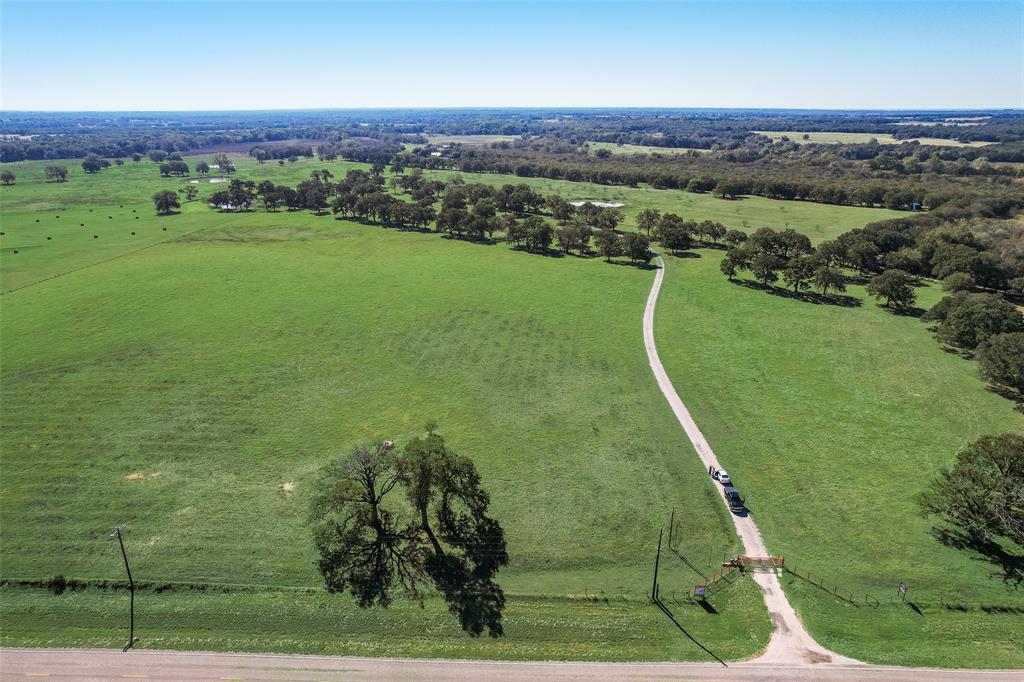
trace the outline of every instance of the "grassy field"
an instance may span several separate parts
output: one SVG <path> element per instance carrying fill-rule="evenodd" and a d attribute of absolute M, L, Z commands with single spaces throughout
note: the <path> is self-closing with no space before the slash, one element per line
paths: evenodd
<path fill-rule="evenodd" d="M 1 493 L 0 579 L 120 578 L 122 568 L 108 529 L 125 521 L 136 579 L 255 585 L 243 593 L 146 592 L 143 646 L 430 656 L 704 660 L 709 656 L 645 601 L 658 529 L 676 507 L 681 551 L 703 569 L 738 548 L 729 520 L 649 374 L 639 328 L 651 272 L 573 257 L 549 258 L 299 213 L 218 214 L 196 201 L 171 217 L 155 217 L 149 198 L 155 190 L 182 186 L 145 161 L 87 176 L 74 164 L 69 184 L 43 183 L 41 163 L 12 164 L 18 184 L 0 190 L 0 303 Z M 978 665 L 1016 665 L 1011 640 L 997 632 L 1013 615 L 932 608 L 940 597 L 996 606 L 1022 601 L 988 576 L 992 568 L 933 543 L 911 503 L 913 492 L 975 435 L 1024 427 L 1007 402 L 985 391 L 972 364 L 942 352 L 921 323 L 865 304 L 855 308 L 817 306 L 729 284 L 718 272 L 719 251 L 706 250 L 701 258 L 671 259 L 656 324 L 662 358 L 698 421 L 747 496 L 770 547 L 798 567 L 881 597 L 905 578 L 933 627 L 900 629 L 906 611 L 852 611 L 797 584 L 786 588 L 822 644 L 871 660 L 954 664 L 976 628 Z M 320 464 L 364 438 L 415 435 L 433 417 L 452 446 L 474 457 L 508 535 L 512 563 L 498 578 L 509 594 L 507 637 L 497 642 L 466 639 L 436 601 L 386 612 L 356 610 L 348 597 L 320 595 L 305 517 L 309 484 Z M 474 174 L 467 182 L 525 182 L 547 195 L 622 202 L 629 230 L 637 211 L 649 207 L 745 229 L 794 227 L 818 241 L 897 212 L 749 198 L 732 202 L 694 193 Z M 0 588 L 4 645 L 116 645 L 124 595 L 92 589 L 55 598 L 42 589 Z M 766 643 L 770 626 L 756 590 L 742 580 L 714 598 L 718 615 L 682 602 L 672 605 L 679 624 L 720 658 L 750 656 Z M 304 161 L 282 166 L 238 158 L 239 175 L 294 184 L 325 164 L 337 176 L 361 164 Z M 670 555 L 662 563 L 662 595 L 685 592 L 697 576 Z M 202 197 L 221 186 L 201 183 Z"/>
<path fill-rule="evenodd" d="M 699 153 L 706 153 L 710 150 L 695 148 L 681 148 L 650 146 L 644 145 L 622 144 L 603 142 L 588 142 L 591 155 L 602 149 L 606 149 L 615 154 L 660 154 L 669 155 L 684 154 L 691 151 Z"/>
<path fill-rule="evenodd" d="M 914 497 L 962 446 L 981 435 L 1024 431 L 1024 415 L 1014 411 L 1012 403 L 988 391 L 974 363 L 943 351 L 922 322 L 911 316 L 898 316 L 876 305 L 859 286 L 850 287 L 850 307 L 813 304 L 729 282 L 718 270 L 721 251 L 701 250 L 699 258 L 669 259 L 655 326 L 661 357 L 679 392 L 747 501 L 771 551 L 786 556 L 786 565 L 861 598 L 866 592 L 883 603 L 882 609 L 849 607 L 800 579 L 787 589 L 813 634 L 841 653 L 871 661 L 936 665 L 1023 666 L 1024 591 L 1004 582 L 996 566 L 939 543 L 930 534 L 931 523 L 918 514 Z M 924 615 L 890 602 L 901 579 L 909 586 L 908 599 L 922 606 Z M 937 286 L 920 288 L 918 305 L 926 309 L 942 295 Z M 990 607 L 1009 607 L 1017 613 L 993 611 Z"/>
<path fill-rule="evenodd" d="M 85 177 L 79 169 L 65 185 L 41 181 L 41 164 L 17 164 L 18 184 L 3 190 L 2 311 L 2 578 L 121 578 L 118 550 L 106 535 L 115 523 L 128 523 L 128 546 L 136 579 L 315 588 L 319 583 L 305 518 L 309 486 L 317 468 L 364 438 L 413 436 L 433 417 L 452 446 L 474 457 L 508 537 L 511 565 L 499 577 L 520 620 L 499 643 L 472 643 L 433 601 L 426 612 L 404 607 L 393 614 L 357 612 L 348 596 L 317 596 L 308 607 L 349 615 L 322 631 L 317 650 L 439 655 L 518 657 L 675 658 L 702 660 L 708 656 L 653 607 L 646 605 L 657 535 L 674 506 L 694 547 L 711 558 L 738 549 L 727 516 L 649 375 L 638 326 L 651 272 L 586 259 L 533 257 L 501 246 L 476 245 L 298 213 L 218 214 L 196 201 L 177 215 L 157 219 L 147 198 L 158 188 L 180 186 L 147 163 Z M 0 594 L 6 644 L 107 642 L 112 624 L 99 629 L 105 598 L 10 589 Z M 166 646 L 199 646 L 188 634 L 202 623 L 235 623 L 223 647 L 298 650 L 274 638 L 279 598 L 247 596 L 252 618 L 208 619 L 219 599 L 167 592 L 149 599 L 168 616 L 153 627 Z M 706 647 L 732 658 L 753 654 L 766 643 L 770 625 L 756 591 L 738 588 L 716 615 L 684 607 L 678 620 L 689 632 L 706 633 Z M 616 600 L 608 629 L 591 624 L 590 603 L 566 597 L 597 593 Z M 315 165 L 260 166 L 240 161 L 241 170 L 274 178 L 306 176 Z M 663 586 L 683 591 L 697 580 L 677 561 L 664 563 Z M 382 635 L 403 627 L 411 637 L 391 650 Z M 283 629 L 310 629 L 300 609 Z M 558 627 L 574 630 L 551 649 Z"/>
<path fill-rule="evenodd" d="M 487 145 L 496 142 L 510 142 L 519 139 L 519 136 L 511 135 L 479 134 L 481 135 L 428 135 L 427 138 L 429 143 L 437 145 L 456 143 L 466 145 Z"/>
<path fill-rule="evenodd" d="M 5 234 L 0 240 L 0 290 L 4 291 L 174 238 L 208 227 L 214 219 L 217 225 L 234 225 L 236 220 L 248 221 L 248 217 L 213 214 L 198 203 L 177 216 L 157 217 L 152 210 L 151 195 L 159 189 L 181 187 L 187 180 L 160 178 L 156 167 L 149 162 L 109 168 L 94 176 L 86 176 L 77 165 L 69 163 L 74 179 L 60 185 L 42 182 L 44 162 L 8 164 L 20 181 L 2 191 Z M 546 195 L 558 194 L 567 199 L 624 203 L 625 229 L 635 229 L 635 216 L 648 207 L 698 220 L 715 219 L 730 228 L 752 230 L 762 226 L 797 229 L 819 242 L 870 222 L 903 215 L 896 211 L 748 197 L 735 200 L 718 199 L 710 195 L 642 187 L 634 188 L 492 174 L 466 174 L 466 181 L 490 184 L 525 183 Z M 365 164 L 303 160 L 283 166 L 271 163 L 260 165 L 248 157 L 236 157 L 240 175 L 295 185 L 313 170 L 326 167 L 339 177 L 352 168 L 369 168 Z M 202 199 L 223 186 L 203 181 L 198 185 Z M 425 175 L 444 180 L 459 174 L 453 171 L 427 171 Z M 209 156 L 188 157 L 193 166 L 195 161 Z M 291 226 L 299 219 L 288 217 Z"/>
<path fill-rule="evenodd" d="M 984 141 L 962 142 L 945 138 L 922 137 L 907 139 L 897 139 L 890 134 L 880 133 L 838 132 L 771 131 L 752 131 L 776 140 L 786 135 L 791 141 L 801 144 L 856 144 L 869 142 L 873 139 L 882 144 L 900 144 L 904 142 L 916 141 L 923 145 L 967 147 L 982 147 L 993 143 Z M 808 135 L 808 139 L 804 139 L 804 135 Z"/>
<path fill-rule="evenodd" d="M 727 660 L 748 656 L 766 643 L 769 626 L 756 584 L 745 578 L 709 598 L 718 614 L 710 615 L 697 605 L 667 603 L 674 616 L 693 638 L 709 648 L 710 655 L 686 637 L 658 609 L 641 599 L 610 599 L 511 597 L 505 612 L 505 638 L 468 638 L 458 628 L 440 602 L 428 599 L 424 608 L 401 600 L 389 609 L 357 609 L 348 598 L 300 590 L 220 593 L 139 593 L 136 599 L 138 648 L 413 657 L 542 660 L 711 660 L 711 654 Z M 91 589 L 55 596 L 43 591 L 0 587 L 5 623 L 0 639 L 1 646 L 71 647 L 120 647 L 127 639 L 128 594 Z"/>

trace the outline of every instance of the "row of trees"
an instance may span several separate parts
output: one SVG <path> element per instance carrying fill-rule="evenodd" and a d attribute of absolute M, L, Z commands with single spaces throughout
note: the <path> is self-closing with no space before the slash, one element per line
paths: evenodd
<path fill-rule="evenodd" d="M 780 278 L 796 293 L 815 287 L 825 296 L 831 291 L 840 293 L 845 291 L 845 277 L 830 254 L 814 250 L 808 237 L 792 229 L 777 231 L 767 227 L 757 229 L 747 239 L 737 234 L 732 237 L 734 244 L 727 252 L 720 265 L 721 271 L 732 281 L 739 272 L 750 271 L 756 280 L 766 287 L 772 287 Z"/>
<path fill-rule="evenodd" d="M 562 252 L 588 255 L 595 250 L 607 259 L 625 255 L 634 263 L 648 262 L 652 256 L 649 239 L 639 234 L 621 235 L 614 230 L 622 220 L 621 211 L 588 203 L 575 207 L 560 197 L 545 198 L 524 184 L 497 187 L 481 184 L 467 184 L 459 176 L 449 183 L 426 179 L 422 173 L 415 172 L 392 178 L 392 187 L 408 195 L 412 201 L 405 201 L 386 191 L 382 165 L 369 171 L 353 169 L 338 183 L 328 169 L 314 170 L 309 178 L 293 188 L 266 180 L 259 183 L 233 178 L 225 189 L 213 193 L 209 198 L 210 205 L 221 210 L 250 211 L 258 202 L 266 211 L 308 209 L 319 215 L 328 209 L 338 218 L 353 218 L 405 229 L 426 230 L 432 223 L 436 231 L 452 238 L 479 241 L 492 239 L 499 231 L 513 248 L 540 253 L 549 252 L 556 241 Z M 546 205 L 562 225 L 557 229 L 539 213 Z M 434 208 L 440 201 L 440 212 Z"/>

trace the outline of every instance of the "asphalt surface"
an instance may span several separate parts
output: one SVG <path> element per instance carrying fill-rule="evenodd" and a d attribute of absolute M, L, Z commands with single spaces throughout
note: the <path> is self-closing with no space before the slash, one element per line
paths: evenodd
<path fill-rule="evenodd" d="M 523 682 L 537 680 L 565 681 L 612 680 L 723 680 L 788 681 L 873 680 L 926 682 L 952 680 L 1019 681 L 1024 679 L 1024 671 L 948 670 L 851 665 L 812 667 L 801 665 L 739 663 L 726 666 L 705 664 L 641 663 L 508 662 L 229 654 L 144 650 L 132 651 L 85 649 L 1 649 L 0 654 L 0 680 L 48 679 L 53 680 L 232 680 L 285 680 L 306 681 L 325 680 L 366 681 L 399 680 L 466 682 L 484 680 Z"/>

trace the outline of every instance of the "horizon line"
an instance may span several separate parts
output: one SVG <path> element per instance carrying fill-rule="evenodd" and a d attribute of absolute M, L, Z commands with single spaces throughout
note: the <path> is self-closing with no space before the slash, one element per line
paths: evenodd
<path fill-rule="evenodd" d="M 945 112 L 975 112 L 1024 113 L 1024 107 L 993 106 L 961 107 L 791 107 L 761 106 L 727 107 L 705 106 L 657 106 L 649 105 L 629 106 L 557 105 L 545 106 L 458 105 L 454 106 L 366 106 L 344 107 L 292 107 L 161 109 L 0 109 L 0 115 L 13 114 L 109 114 L 218 113 L 307 112 L 384 111 L 638 111 L 738 111 L 811 112 L 857 112 L 880 113 L 901 112 L 922 113 Z"/>

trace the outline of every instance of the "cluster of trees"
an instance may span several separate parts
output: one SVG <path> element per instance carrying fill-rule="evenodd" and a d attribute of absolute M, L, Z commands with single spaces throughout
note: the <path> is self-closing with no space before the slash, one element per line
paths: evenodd
<path fill-rule="evenodd" d="M 318 567 L 329 593 L 351 592 L 360 607 L 389 606 L 396 590 L 422 602 L 424 588 L 432 587 L 440 593 L 466 633 L 477 637 L 486 630 L 491 637 L 501 636 L 505 594 L 493 578 L 509 561 L 503 529 L 498 521 L 488 516 L 489 496 L 471 459 L 450 451 L 441 436 L 431 431 L 424 437 L 412 439 L 398 452 L 389 441 L 355 448 L 350 455 L 322 469 L 311 511 L 314 541 L 319 556 Z M 404 494 L 404 504 L 396 500 Z"/>
<path fill-rule="evenodd" d="M 179 177 L 190 173 L 190 169 L 186 162 L 179 160 L 170 160 L 159 163 L 159 170 L 161 175 L 164 176 L 174 175 Z"/>
<path fill-rule="evenodd" d="M 110 167 L 111 162 L 94 154 L 90 154 L 85 158 L 81 164 L 86 173 L 95 173 L 105 168 Z"/>
<path fill-rule="evenodd" d="M 838 293 L 845 292 L 845 278 L 834 255 L 827 251 L 814 250 L 808 237 L 792 229 L 777 231 L 765 226 L 753 232 L 748 238 L 740 233 L 728 232 L 726 237 L 733 245 L 727 252 L 720 265 L 721 270 L 731 281 L 740 272 L 749 270 L 756 280 L 766 287 L 772 286 L 781 279 L 796 293 L 815 287 L 825 296 L 831 291 Z"/>
<path fill-rule="evenodd" d="M 937 529 L 939 538 L 948 544 L 977 551 L 993 559 L 1004 568 L 1006 578 L 1018 583 L 1024 580 L 1018 558 L 1004 551 L 1003 542 L 1008 540 L 1024 548 L 1024 437 L 1016 433 L 996 436 L 984 436 L 959 452 L 952 468 L 941 470 L 938 476 L 918 498 L 922 513 L 926 516 L 937 516 L 945 522 L 946 527 Z"/>
<path fill-rule="evenodd" d="M 66 166 L 58 165 L 48 165 L 45 169 L 45 176 L 48 181 L 65 182 L 68 175 L 68 170 Z"/>
<path fill-rule="evenodd" d="M 265 147 L 261 146 L 256 146 L 249 150 L 249 155 L 255 159 L 258 163 L 262 164 L 269 160 L 287 160 L 292 161 L 296 160 L 300 157 L 312 158 L 314 154 L 312 145 L 294 144 L 288 145 L 278 145 Z M 328 159 L 321 157 L 321 160 L 334 160 L 333 158 Z"/>
<path fill-rule="evenodd" d="M 1006 290 L 1014 279 L 1024 275 L 1024 262 L 1019 257 L 1015 259 L 1003 258 L 989 250 L 988 245 L 963 224 L 938 221 L 931 217 L 922 216 L 918 218 L 889 220 L 873 223 L 840 235 L 836 240 L 823 243 L 819 247 L 843 265 L 864 274 L 876 273 L 886 269 L 900 269 L 913 275 L 946 280 L 949 288 L 968 288 L 976 286 L 997 290 Z"/>
<path fill-rule="evenodd" d="M 1024 392 L 1024 316 L 1015 306 L 997 294 L 958 292 L 942 299 L 921 317 L 923 321 L 935 323 L 934 330 L 938 339 L 946 344 L 971 353 L 978 359 L 983 375 L 994 384 L 1016 391 L 1019 399 Z"/>

